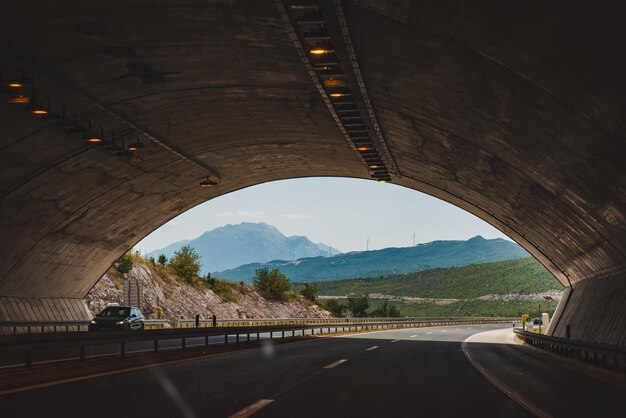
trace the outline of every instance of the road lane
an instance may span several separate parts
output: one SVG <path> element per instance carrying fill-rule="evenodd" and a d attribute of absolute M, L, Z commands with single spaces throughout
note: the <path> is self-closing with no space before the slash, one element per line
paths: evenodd
<path fill-rule="evenodd" d="M 432 416 L 449 416 L 462 413 L 486 416 L 528 416 L 526 412 L 491 385 L 468 363 L 460 349 L 460 342 L 480 329 L 429 328 L 392 330 L 273 346 L 268 340 L 262 348 L 191 361 L 54 386 L 0 397 L 0 406 L 4 417 L 23 417 L 53 415 L 84 417 L 87 410 L 90 417 L 128 416 L 147 417 L 227 417 L 263 399 L 274 400 L 257 412 L 255 416 L 413 416 L 417 413 Z M 332 369 L 324 367 L 345 359 Z M 376 350 L 365 351 L 374 346 L 379 346 Z M 494 329 L 502 325 L 494 325 L 487 328 Z"/>

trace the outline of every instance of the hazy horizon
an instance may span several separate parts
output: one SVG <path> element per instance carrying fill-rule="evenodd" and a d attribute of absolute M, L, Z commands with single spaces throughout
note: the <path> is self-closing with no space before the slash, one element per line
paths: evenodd
<path fill-rule="evenodd" d="M 182 240 L 192 240 L 211 230 L 230 224 L 238 224 L 244 222 L 259 223 L 263 222 L 275 227 L 286 236 L 301 235 L 316 243 L 322 243 L 345 252 L 366 250 L 368 237 L 370 250 L 392 247 L 408 247 L 413 245 L 413 232 L 416 244 L 440 240 L 466 240 L 479 234 L 485 238 L 498 238 L 511 239 L 499 230 L 475 216 L 449 203 L 417 191 L 392 184 L 358 179 L 322 177 L 275 181 L 247 188 L 221 196 L 203 203 L 170 220 L 140 241 L 134 248 L 142 253 L 150 252 Z"/>

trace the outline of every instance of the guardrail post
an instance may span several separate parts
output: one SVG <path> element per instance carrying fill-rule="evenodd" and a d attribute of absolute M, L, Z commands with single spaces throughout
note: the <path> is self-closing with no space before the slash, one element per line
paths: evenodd
<path fill-rule="evenodd" d="M 247 341 L 249 344 L 250 340 L 250 333 L 247 333 Z"/>
<path fill-rule="evenodd" d="M 156 338 L 153 342 L 154 348 L 154 352 L 157 353 L 158 353 L 159 348 L 158 345 L 158 341 Z"/>
<path fill-rule="evenodd" d="M 283 329 L 282 334 L 282 338 L 285 338 L 285 332 Z"/>
<path fill-rule="evenodd" d="M 236 337 L 236 344 L 239 344 L 239 335 L 237 332 Z"/>
<path fill-rule="evenodd" d="M 205 340 L 204 345 L 207 346 L 208 346 L 208 335 L 205 335 Z"/>
<path fill-rule="evenodd" d="M 186 338 L 184 337 L 181 338 L 181 343 L 182 349 L 185 349 L 186 347 Z"/>
<path fill-rule="evenodd" d="M 223 337 L 225 337 L 225 344 L 228 344 L 228 335 L 227 334 Z"/>

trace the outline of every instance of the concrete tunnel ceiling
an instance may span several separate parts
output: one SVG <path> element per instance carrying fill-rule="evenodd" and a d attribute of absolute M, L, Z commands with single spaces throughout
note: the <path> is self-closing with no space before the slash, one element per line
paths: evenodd
<path fill-rule="evenodd" d="M 223 194 L 265 181 L 315 175 L 384 179 L 434 195 L 470 211 L 508 234 L 542 262 L 565 286 L 624 269 L 626 257 L 626 140 L 626 94 L 625 15 L 618 1 L 600 6 L 584 2 L 531 1 L 522 3 L 446 1 L 421 2 L 372 0 L 319 2 L 327 34 L 314 41 L 299 20 L 314 9 L 292 8 L 291 1 L 115 1 L 8 2 L 0 18 L 2 79 L 0 207 L 0 297 L 83 297 L 117 257 L 161 224 L 194 205 Z M 350 94 L 335 101 L 309 49 L 316 42 L 334 47 L 332 54 L 346 82 L 336 90 Z M 374 170 L 336 104 L 354 102 L 354 119 L 363 124 L 379 169 Z M 141 140 L 138 162 L 106 149 L 113 144 L 95 145 L 81 141 L 91 121 L 92 132 L 121 146 Z M 19 92 L 64 119 L 39 117 L 8 101 Z M 19 91 L 6 88 L 8 80 L 29 78 Z M 213 187 L 198 187 L 202 180 L 218 183 Z M 387 202 L 377 202 L 384 217 Z"/>

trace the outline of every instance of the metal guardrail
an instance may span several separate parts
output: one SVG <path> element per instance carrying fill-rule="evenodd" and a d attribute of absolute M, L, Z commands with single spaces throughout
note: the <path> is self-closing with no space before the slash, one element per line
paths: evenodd
<path fill-rule="evenodd" d="M 304 335 L 306 330 L 310 330 L 313 335 L 317 329 L 320 334 L 327 333 L 338 332 L 388 329 L 395 328 L 418 327 L 510 322 L 510 318 L 488 319 L 478 319 L 470 318 L 466 319 L 449 320 L 433 319 L 426 322 L 422 321 L 353 322 L 339 321 L 333 323 L 315 324 L 301 324 L 229 327 L 211 327 L 158 329 L 154 330 L 81 333 L 81 332 L 8 335 L 0 338 L 0 352 L 7 352 L 24 351 L 24 364 L 29 369 L 32 364 L 32 354 L 34 350 L 40 350 L 65 347 L 79 347 L 79 357 L 81 362 L 85 361 L 85 347 L 94 345 L 119 344 L 121 357 L 125 357 L 126 351 L 126 344 L 132 342 L 153 341 L 154 352 L 159 352 L 159 340 L 181 339 L 181 347 L 185 350 L 187 338 L 204 337 L 205 347 L 209 343 L 208 338 L 212 336 L 224 336 L 224 343 L 229 344 L 229 336 L 235 336 L 238 344 L 241 335 L 246 335 L 246 341 L 250 342 L 250 336 L 256 334 L 256 340 L 260 340 L 260 334 L 269 333 L 270 338 L 274 338 L 274 333 L 279 332 L 281 337 L 285 338 L 287 332 L 291 332 L 294 337 L 297 331 L 301 331 L 300 335 Z"/>
<path fill-rule="evenodd" d="M 426 322 L 431 321 L 446 321 L 469 320 L 485 321 L 496 320 L 506 322 L 515 322 L 517 318 L 485 317 L 472 317 L 462 318 L 456 317 L 434 318 L 416 317 L 364 318 L 346 317 L 348 318 L 280 318 L 234 319 L 219 319 L 215 322 L 217 327 L 267 326 L 274 325 L 318 325 L 341 322 L 349 323 L 366 322 L 374 323 L 379 322 L 391 322 L 414 321 Z M 52 332 L 75 332 L 88 330 L 89 321 L 0 321 L 0 330 L 8 330 L 9 335 Z M 195 319 L 170 320 L 164 319 L 145 319 L 145 329 L 182 328 L 195 328 Z M 200 327 L 213 327 L 212 319 L 202 319 L 198 322 Z"/>
<path fill-rule="evenodd" d="M 623 369 L 626 365 L 626 349 L 616 346 L 605 344 L 592 343 L 549 336 L 527 331 L 520 329 L 514 329 L 515 334 L 521 338 L 527 343 L 544 350 L 552 352 L 562 356 L 576 359 L 582 361 L 595 363 L 601 365 L 618 369 Z"/>

